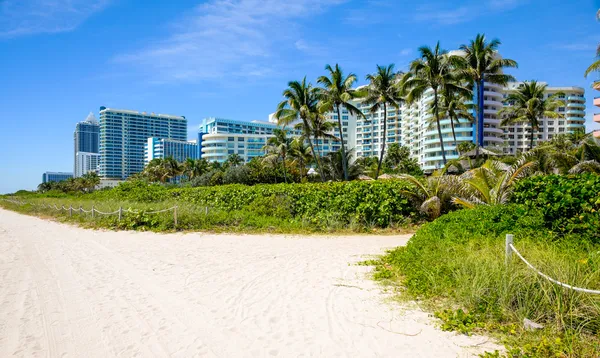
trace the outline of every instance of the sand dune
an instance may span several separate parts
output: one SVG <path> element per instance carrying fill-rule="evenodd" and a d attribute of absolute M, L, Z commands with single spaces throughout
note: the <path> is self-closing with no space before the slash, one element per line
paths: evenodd
<path fill-rule="evenodd" d="M 364 254 L 380 254 L 387 248 L 405 244 L 409 237 L 288 237 L 277 235 L 254 235 L 158 234 L 148 233 L 92 231 L 21 215 L 0 209 L 0 357 L 197 357 L 466 357 L 481 351 L 486 338 L 461 336 L 437 330 L 426 313 L 389 303 L 379 287 L 365 277 L 370 268 L 351 264 L 365 258 Z"/>

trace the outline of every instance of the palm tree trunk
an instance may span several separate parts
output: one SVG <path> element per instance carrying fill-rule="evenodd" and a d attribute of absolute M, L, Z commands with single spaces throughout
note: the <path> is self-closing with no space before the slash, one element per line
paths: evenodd
<path fill-rule="evenodd" d="M 444 166 L 445 166 L 447 162 L 446 157 L 443 138 L 442 135 L 441 126 L 439 117 L 438 98 L 437 90 L 435 88 L 434 90 L 434 114 L 436 119 L 437 127 L 440 143 L 442 154 L 443 162 Z"/>
<path fill-rule="evenodd" d="M 320 163 L 320 161 L 315 152 L 315 150 L 312 142 L 310 139 L 310 131 L 308 125 L 304 119 L 304 128 L 305 136 L 308 142 L 311 149 L 312 154 L 316 161 L 317 168 L 319 171 L 321 178 L 322 182 L 325 182 L 325 180 Z"/>
<path fill-rule="evenodd" d="M 285 154 L 283 155 L 282 156 L 282 162 L 283 160 L 282 166 L 283 164 L 284 180 L 286 184 L 287 182 L 286 165 L 285 166 L 286 162 L 286 158 Z"/>
<path fill-rule="evenodd" d="M 533 149 L 534 137 L 534 127 L 532 122 L 531 124 L 531 134 L 529 150 L 532 150 Z"/>
<path fill-rule="evenodd" d="M 455 148 L 457 145 L 456 135 L 455 130 L 454 121 L 451 117 L 450 120 L 452 132 L 454 143 Z"/>
<path fill-rule="evenodd" d="M 480 131 L 480 125 L 479 123 L 481 119 L 480 117 L 483 110 L 483 103 L 481 93 L 482 80 L 478 80 L 476 83 L 477 96 L 476 94 L 477 101 L 476 110 L 475 126 L 476 134 L 476 163 L 479 159 L 479 148 L 480 138 L 482 134 Z"/>
<path fill-rule="evenodd" d="M 348 172 L 347 167 L 348 165 L 346 159 L 346 152 L 344 142 L 342 123 L 341 119 L 340 110 L 340 106 L 338 103 L 336 106 L 337 110 L 338 120 L 338 126 L 340 135 L 342 154 L 342 160 L 343 176 L 345 181 L 348 181 Z"/>
<path fill-rule="evenodd" d="M 379 159 L 376 173 L 375 178 L 375 180 L 377 180 L 379 175 L 383 159 L 385 148 L 386 143 L 387 125 L 387 105 L 384 101 L 384 113 L 383 134 L 383 139 L 381 147 Z"/>

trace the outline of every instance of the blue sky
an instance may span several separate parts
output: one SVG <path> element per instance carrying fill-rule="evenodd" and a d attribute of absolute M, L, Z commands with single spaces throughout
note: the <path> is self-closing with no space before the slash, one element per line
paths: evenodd
<path fill-rule="evenodd" d="M 214 116 L 245 120 L 265 120 L 280 100 L 287 81 L 307 76 L 312 80 L 323 73 L 324 64 L 340 63 L 345 71 L 357 73 L 362 84 L 366 74 L 373 71 L 376 64 L 394 63 L 402 70 L 415 56 L 420 45 L 434 45 L 438 39 L 445 49 L 454 49 L 481 33 L 501 39 L 501 55 L 518 61 L 519 69 L 512 72 L 518 79 L 547 81 L 550 85 L 577 85 L 587 89 L 588 128 L 599 128 L 591 122 L 591 113 L 600 111 L 590 105 L 595 94 L 589 89 L 593 78 L 584 79 L 582 73 L 591 62 L 600 39 L 600 23 L 595 21 L 595 14 L 600 5 L 598 0 L 477 0 L 470 1 L 328 0 L 0 0 L 0 193 L 36 188 L 44 171 L 72 171 L 74 124 L 102 106 L 184 115 L 188 118 L 191 138 L 203 117 Z"/>

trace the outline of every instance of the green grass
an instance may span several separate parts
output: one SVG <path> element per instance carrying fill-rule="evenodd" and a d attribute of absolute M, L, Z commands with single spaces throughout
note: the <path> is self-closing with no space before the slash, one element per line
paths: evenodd
<path fill-rule="evenodd" d="M 542 214 L 516 205 L 492 207 L 483 207 L 451 213 L 421 227 L 406 247 L 394 249 L 374 263 L 376 268 L 374 278 L 388 284 L 403 288 L 397 292 L 407 299 L 418 299 L 426 309 L 433 311 L 442 321 L 442 328 L 466 333 L 479 332 L 495 336 L 508 347 L 507 357 L 591 357 L 600 355 L 600 297 L 568 290 L 548 282 L 530 270 L 514 255 L 511 263 L 507 266 L 504 261 L 504 238 L 507 233 L 515 234 L 515 245 L 524 256 L 543 272 L 556 279 L 580 287 L 600 290 L 600 246 L 591 240 L 582 240 L 576 235 L 558 235 L 549 230 Z M 522 322 L 525 317 L 546 327 L 538 332 L 525 331 Z"/>

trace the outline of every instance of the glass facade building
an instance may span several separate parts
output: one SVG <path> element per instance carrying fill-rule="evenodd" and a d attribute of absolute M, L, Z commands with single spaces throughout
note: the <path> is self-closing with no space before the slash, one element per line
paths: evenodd
<path fill-rule="evenodd" d="M 171 157 L 177 161 L 182 162 L 189 158 L 194 159 L 200 159 L 199 146 L 196 141 L 181 141 L 169 139 L 163 139 L 152 137 L 147 139 L 147 143 L 145 149 L 145 166 L 153 159 L 160 158 L 162 159 Z"/>
<path fill-rule="evenodd" d="M 99 135 L 100 129 L 99 124 L 94 115 L 91 112 L 84 121 L 77 123 L 74 133 L 74 172 L 76 176 L 81 176 L 77 174 L 82 172 L 78 167 L 78 161 L 77 156 L 79 152 L 88 153 L 99 153 Z"/>
<path fill-rule="evenodd" d="M 179 141 L 187 141 L 187 119 L 183 116 L 177 116 L 116 109 L 100 107 L 100 153 L 99 174 L 101 178 L 110 179 L 125 179 L 131 175 L 142 171 L 145 163 L 145 148 L 148 142 L 148 138 L 154 137 L 162 139 L 166 138 Z"/>
<path fill-rule="evenodd" d="M 58 182 L 73 178 L 73 173 L 65 172 L 45 172 L 42 177 L 42 181 L 43 183 L 52 182 Z"/>

